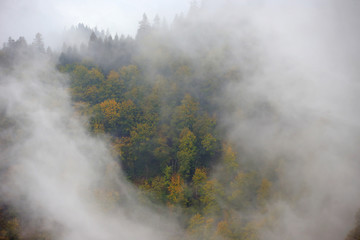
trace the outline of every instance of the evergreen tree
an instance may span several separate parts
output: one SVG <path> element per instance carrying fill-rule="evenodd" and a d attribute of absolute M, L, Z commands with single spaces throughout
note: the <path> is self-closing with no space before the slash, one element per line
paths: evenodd
<path fill-rule="evenodd" d="M 39 33 L 37 33 L 33 42 L 32 45 L 35 50 L 41 53 L 45 53 L 45 48 L 44 43 L 42 37 L 43 36 Z"/>
<path fill-rule="evenodd" d="M 149 23 L 147 15 L 144 12 L 142 19 L 139 23 L 139 26 L 136 37 L 137 40 L 142 40 L 150 33 L 151 29 L 150 23 Z"/>

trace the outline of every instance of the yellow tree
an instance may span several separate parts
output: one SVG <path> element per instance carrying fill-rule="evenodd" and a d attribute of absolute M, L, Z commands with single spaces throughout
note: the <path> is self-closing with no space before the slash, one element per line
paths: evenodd
<path fill-rule="evenodd" d="M 169 192 L 168 198 L 172 204 L 178 204 L 184 201 L 185 200 L 184 187 L 184 182 L 182 178 L 181 178 L 179 174 L 174 174 L 171 178 L 170 183 L 168 188 L 168 192 Z"/>
<path fill-rule="evenodd" d="M 104 102 L 100 103 L 100 108 L 105 120 L 104 123 L 105 129 L 107 129 L 109 131 L 114 130 L 117 126 L 117 121 L 119 120 L 120 116 L 120 104 L 115 101 L 114 99 L 109 99 L 111 100 L 105 100 Z"/>

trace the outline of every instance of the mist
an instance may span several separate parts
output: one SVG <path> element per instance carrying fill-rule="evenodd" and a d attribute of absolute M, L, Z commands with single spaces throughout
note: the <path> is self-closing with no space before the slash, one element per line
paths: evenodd
<path fill-rule="evenodd" d="M 217 119 L 217 131 L 221 131 L 219 139 L 232 145 L 237 154 L 236 161 L 241 171 L 256 173 L 259 179 L 271 179 L 271 195 L 261 207 L 250 207 L 244 210 L 241 203 L 231 202 L 223 196 L 233 191 L 236 176 L 223 186 L 222 193 L 214 198 L 222 213 L 218 213 L 225 221 L 228 214 L 244 221 L 253 221 L 258 229 L 258 239 L 344 239 L 355 224 L 355 216 L 359 209 L 360 188 L 357 184 L 360 180 L 359 144 L 360 140 L 360 115 L 357 104 L 360 100 L 360 46 L 360 3 L 354 0 L 308 1 L 230 1 L 204 0 L 186 14 L 170 24 L 170 29 L 156 30 L 152 35 L 127 39 L 132 47 L 123 59 L 101 51 L 101 41 L 76 55 L 79 59 L 69 64 L 81 64 L 81 60 L 92 61 L 107 75 L 112 70 L 122 71 L 129 64 L 140 66 L 141 76 L 154 90 L 159 84 L 167 94 L 159 95 L 160 121 L 170 122 L 166 127 L 170 128 L 176 105 L 171 106 L 168 102 L 182 103 L 182 97 L 169 97 L 175 84 L 181 94 L 189 93 L 207 107 Z M 59 61 L 40 58 L 36 60 L 18 59 L 13 70 L 2 69 L 0 88 L 0 107 L 2 118 L 0 169 L 7 173 L 1 175 L 1 197 L 35 224 L 28 229 L 40 229 L 50 233 L 56 239 L 176 239 L 189 237 L 189 230 L 184 230 L 184 224 L 179 223 L 179 219 L 187 219 L 185 210 L 174 213 L 163 205 L 148 205 L 139 200 L 139 191 L 127 178 L 126 174 L 112 153 L 110 136 L 89 132 L 89 125 L 93 116 L 81 116 L 73 101 L 85 101 L 70 96 L 71 74 L 60 73 L 56 67 Z M 208 178 L 214 180 L 228 182 L 221 160 L 213 160 L 215 155 L 206 155 L 211 161 Z M 208 228 L 219 234 L 212 239 L 228 239 L 219 232 L 222 221 L 195 209 L 206 217 L 216 224 Z M 111 34 L 119 30 L 109 22 L 103 23 L 105 29 L 109 24 Z M 204 92 L 205 86 L 210 78 L 213 90 Z M 135 27 L 137 23 L 126 23 L 126 28 Z M 175 77 L 170 74 L 176 64 Z M 167 129 L 175 136 L 177 130 Z M 242 223 L 233 228 L 243 228 Z"/>
<path fill-rule="evenodd" d="M 175 15 L 187 10 L 189 2 L 185 1 L 167 1 L 162 0 L 150 2 L 142 0 L 130 1 L 115 1 L 109 0 L 105 1 L 85 1 L 81 0 L 73 1 L 61 1 L 55 0 L 49 1 L 37 0 L 33 1 L 19 0 L 14 1 L 4 0 L 0 4 L 0 43 L 6 42 L 9 36 L 16 39 L 22 36 L 31 42 L 34 38 L 35 34 L 39 32 L 43 35 L 46 42 L 50 48 L 61 49 L 63 42 L 68 39 L 67 32 L 71 27 L 81 23 L 85 24 L 91 27 L 110 31 L 111 35 L 120 34 L 135 36 L 139 21 L 143 13 L 146 12 L 152 20 L 157 15 L 168 21 L 172 21 Z"/>
<path fill-rule="evenodd" d="M 176 232 L 175 220 L 140 204 L 135 189 L 126 181 L 121 172 L 118 164 L 113 158 L 106 139 L 92 136 L 85 127 L 85 121 L 74 112 L 66 86 L 68 81 L 68 77 L 59 73 L 50 59 L 42 57 L 30 63 L 28 58 L 25 63 L 21 60 L 17 63 L 21 69 L 16 68 L 9 74 L 2 74 L 0 87 L 2 123 L 6 127 L 1 133 L 2 148 L 1 161 L 1 169 L 7 173 L 2 175 L 1 195 L 7 204 L 16 207 L 23 217 L 32 223 L 22 233 L 26 239 L 26 232 L 43 231 L 51 233 L 51 237 L 59 239 L 168 239 L 170 235 Z"/>
<path fill-rule="evenodd" d="M 263 239 L 341 239 L 345 237 L 359 207 L 358 201 L 360 192 L 356 183 L 359 181 L 359 149 L 359 113 L 357 105 L 359 98 L 359 47 L 357 43 L 359 39 L 359 3 L 354 1 L 305 1 L 293 3 L 280 2 L 259 3 L 255 10 L 252 8 L 245 14 L 256 29 L 255 36 L 257 43 L 254 53 L 257 60 L 255 70 L 245 77 L 243 82 L 231 84 L 226 91 L 229 100 L 237 106 L 238 112 L 228 114 L 225 119 L 231 127 L 230 137 L 235 141 L 249 159 L 267 164 L 272 161 L 280 161 L 283 174 L 280 178 L 279 187 L 285 189 L 287 196 L 282 196 L 269 205 L 270 212 L 274 211 L 278 217 L 275 225 L 262 234 Z"/>

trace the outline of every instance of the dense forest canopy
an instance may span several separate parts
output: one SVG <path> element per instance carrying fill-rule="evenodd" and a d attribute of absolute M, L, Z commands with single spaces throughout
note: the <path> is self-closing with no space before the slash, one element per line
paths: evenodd
<path fill-rule="evenodd" d="M 51 50 L 39 32 L 30 43 L 23 37 L 8 40 L 0 51 L 0 147 L 2 154 L 0 158 L 0 239 L 237 239 L 246 240 L 269 239 L 346 239 L 359 239 L 356 214 L 360 192 L 355 184 L 359 177 L 358 150 L 359 134 L 354 101 L 358 100 L 358 63 L 344 65 L 336 47 L 343 47 L 346 42 L 342 37 L 325 44 L 323 40 L 333 33 L 323 29 L 323 21 L 310 23 L 317 36 L 306 36 L 308 24 L 291 17 L 279 18 L 275 9 L 255 11 L 252 5 L 205 1 L 192 3 L 188 12 L 177 16 L 171 24 L 167 24 L 157 15 L 152 21 L 145 13 L 140 20 L 136 36 L 112 35 L 108 32 L 80 24 L 71 28 L 60 52 Z M 348 44 L 342 55 L 359 61 L 359 48 Z M 350 32 L 340 26 L 349 23 L 344 19 L 334 28 L 340 34 Z M 261 13 L 274 17 L 272 24 Z M 225 16 L 219 7 L 230 9 Z M 288 8 L 291 13 L 297 13 L 298 9 Z M 298 33 L 289 30 L 298 27 Z M 308 51 L 316 47 L 318 52 Z M 349 28 L 357 25 L 351 22 Z"/>

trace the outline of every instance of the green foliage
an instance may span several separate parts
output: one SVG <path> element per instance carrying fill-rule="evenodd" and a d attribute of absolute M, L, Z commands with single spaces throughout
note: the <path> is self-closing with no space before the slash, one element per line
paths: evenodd
<path fill-rule="evenodd" d="M 145 202 L 167 205 L 170 211 L 183 211 L 187 217 L 187 234 L 189 239 L 257 239 L 257 229 L 252 221 L 236 217 L 227 217 L 223 213 L 229 210 L 234 211 L 250 211 L 250 209 L 265 209 L 266 203 L 271 196 L 271 182 L 253 172 L 240 169 L 238 155 L 231 146 L 220 138 L 217 129 L 217 118 L 213 108 L 211 114 L 207 111 L 208 105 L 202 106 L 203 99 L 196 99 L 190 94 L 191 90 L 186 92 L 186 85 L 178 85 L 161 76 L 152 85 L 136 65 L 123 66 L 118 72 L 111 70 L 105 79 L 100 69 L 78 65 L 58 67 L 64 71 L 72 72 L 71 90 L 75 101 L 83 101 L 82 106 L 87 106 L 88 110 L 82 110 L 90 114 L 90 129 L 95 133 L 106 133 L 112 136 L 114 149 L 128 178 L 139 186 L 141 199 Z M 117 201 L 116 192 L 104 192 L 100 189 L 97 193 L 103 203 Z M 186 77 L 189 82 L 193 73 L 184 65 L 173 72 L 175 78 Z M 218 169 L 221 174 L 216 177 L 209 177 L 213 164 L 219 164 Z"/>
<path fill-rule="evenodd" d="M 198 110 L 199 110 L 198 106 L 199 104 L 193 100 L 193 98 L 188 94 L 187 93 L 181 102 L 181 105 L 176 108 L 173 119 L 173 125 L 176 129 L 180 130 L 181 129 L 188 128 L 191 130 L 193 129 L 193 125 L 195 122 L 198 115 Z"/>
<path fill-rule="evenodd" d="M 136 40 L 102 38 L 95 34 L 91 38 L 87 49 L 88 63 L 81 58 L 75 63 L 59 64 L 58 69 L 62 72 L 69 72 L 71 77 L 70 85 L 73 101 L 86 106 L 85 112 L 89 114 L 91 131 L 95 134 L 107 134 L 111 137 L 114 153 L 126 174 L 127 178 L 139 187 L 141 200 L 167 206 L 170 212 L 182 212 L 185 216 L 180 220 L 185 225 L 188 239 L 229 239 L 256 240 L 260 222 L 247 218 L 246 214 L 253 211 L 266 211 L 266 203 L 273 195 L 273 181 L 276 177 L 262 173 L 241 161 L 245 156 L 240 155 L 230 142 L 224 142 L 228 132 L 221 115 L 232 108 L 216 105 L 214 99 L 221 97 L 221 86 L 240 78 L 239 70 L 234 68 L 229 48 L 226 43 L 213 43 L 206 46 L 198 46 L 195 55 L 173 47 L 170 32 L 160 30 L 159 26 L 151 26 L 144 14 Z M 102 202 L 112 204 L 118 200 L 116 191 L 107 192 L 100 189 L 98 193 Z M 173 27 L 185 30 L 188 26 L 186 20 L 179 20 Z M 197 39 L 193 36 L 187 36 L 190 41 Z M 96 49 L 100 49 L 100 56 L 96 55 Z M 109 62 L 105 59 L 118 60 Z"/>
<path fill-rule="evenodd" d="M 196 137 L 188 128 L 184 128 L 182 132 L 180 133 L 179 150 L 177 153 L 177 157 L 179 164 L 179 172 L 184 179 L 189 179 L 191 176 L 195 167 L 196 163 L 195 163 L 197 156 L 197 148 L 195 145 Z"/>
<path fill-rule="evenodd" d="M 248 219 L 247 214 L 252 211 L 266 212 L 266 204 L 273 196 L 274 183 L 279 172 L 271 168 L 267 175 L 240 160 L 247 157 L 239 154 L 230 142 L 225 142 L 228 130 L 222 118 L 223 113 L 232 109 L 228 106 L 220 106 L 213 100 L 223 96 L 221 87 L 241 78 L 241 71 L 234 67 L 234 59 L 226 41 L 209 42 L 217 31 L 207 30 L 206 26 L 188 21 L 199 9 L 194 4 L 188 17 L 178 17 L 170 29 L 161 29 L 158 22 L 152 27 L 144 14 L 136 39 L 121 37 L 102 36 L 97 30 L 90 36 L 89 44 L 78 51 L 76 47 L 66 47 L 59 58 L 58 70 L 71 76 L 69 89 L 75 108 L 79 113 L 89 115 L 89 128 L 93 134 L 109 134 L 112 143 L 113 153 L 130 181 L 139 187 L 140 197 L 144 202 L 150 202 L 167 206 L 170 212 L 175 211 L 185 214 L 180 220 L 186 228 L 187 239 L 230 239 L 253 240 L 259 239 L 257 233 L 262 226 L 262 220 Z M 14 216 L 3 216 L 0 208 L 0 239 L 18 239 L 22 221 Z M 104 211 L 109 211 L 122 199 L 117 189 L 103 189 L 99 187 L 94 193 Z M 14 49 L 28 49 L 22 39 L 15 41 L 9 38 L 9 42 L 0 53 L 0 66 L 8 69 L 14 57 Z M 184 44 L 194 46 L 191 52 L 175 45 L 173 37 L 179 33 L 184 34 Z M 33 239 L 50 239 L 46 234 L 39 234 Z M 41 45 L 41 37 L 37 36 L 37 44 L 43 52 Z M 0 122 L 0 127 L 7 124 L 3 118 Z M 80 24 L 79 29 L 90 31 Z M 207 40 L 198 44 L 199 39 Z"/>
<path fill-rule="evenodd" d="M 100 92 L 99 87 L 103 84 L 104 80 L 104 76 L 99 69 L 93 68 L 89 69 L 83 65 L 76 65 L 72 72 L 72 79 L 71 83 L 72 91 L 72 96 L 75 101 L 80 101 L 89 102 L 90 104 L 94 104 L 99 103 L 101 99 L 100 97 Z"/>
<path fill-rule="evenodd" d="M 152 201 L 156 203 L 161 203 L 165 204 L 167 202 L 168 198 L 168 190 L 170 183 L 165 177 L 156 176 L 155 178 L 154 178 L 150 181 L 146 180 L 141 186 L 140 184 L 140 189 L 144 192 L 146 197 Z"/>
<path fill-rule="evenodd" d="M 214 155 L 214 154 L 216 147 L 216 142 L 217 142 L 216 138 L 213 137 L 211 133 L 209 133 L 204 136 L 202 141 L 201 142 L 202 146 L 207 153 L 208 151 L 210 155 Z"/>
<path fill-rule="evenodd" d="M 123 99 L 123 95 L 125 91 L 125 84 L 123 79 L 120 79 L 120 75 L 118 72 L 114 71 L 110 71 L 110 72 L 107 77 L 103 84 L 100 86 L 99 93 L 99 97 L 103 100 L 110 99 L 114 99 L 120 103 Z"/>

